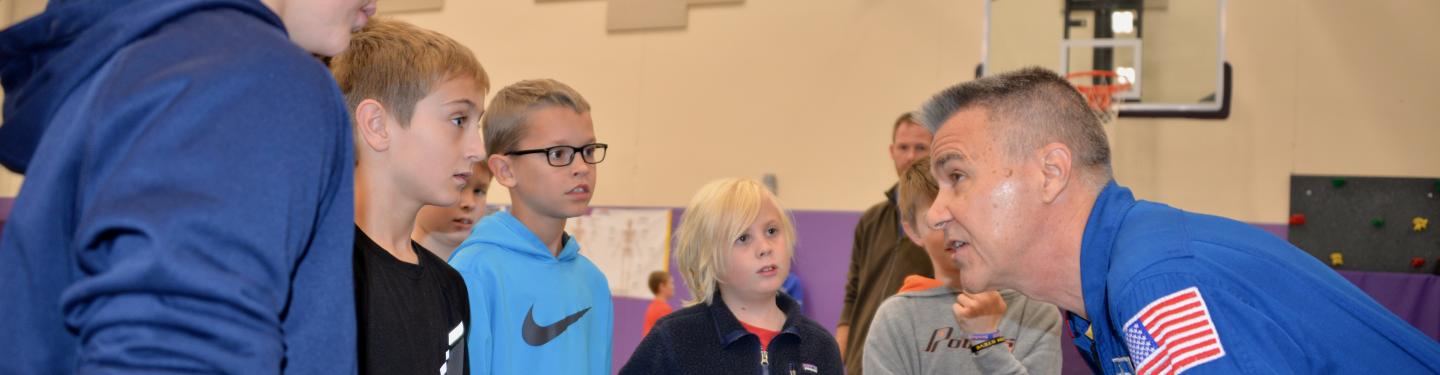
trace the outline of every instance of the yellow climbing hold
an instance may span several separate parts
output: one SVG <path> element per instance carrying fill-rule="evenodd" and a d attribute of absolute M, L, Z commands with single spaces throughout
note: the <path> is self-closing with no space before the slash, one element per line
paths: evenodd
<path fill-rule="evenodd" d="M 1425 230 L 1428 226 L 1428 219 L 1423 217 L 1415 217 L 1412 219 L 1413 227 L 1413 231 L 1418 232 Z"/>

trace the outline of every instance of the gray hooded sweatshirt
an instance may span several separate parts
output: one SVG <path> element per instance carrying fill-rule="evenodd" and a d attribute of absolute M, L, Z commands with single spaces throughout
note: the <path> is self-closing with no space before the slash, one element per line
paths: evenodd
<path fill-rule="evenodd" d="M 877 311 L 865 344 L 864 371 L 867 375 L 900 374 L 1059 374 L 1061 370 L 1061 323 L 1059 309 L 1051 304 L 1031 300 L 1015 291 L 1005 290 L 1000 292 L 1007 305 L 1007 310 L 998 327 L 1000 335 L 1004 336 L 1012 346 L 1008 350 L 1003 346 L 990 347 L 973 354 L 969 347 L 977 343 L 968 342 L 968 334 L 960 330 L 950 309 L 958 292 L 945 286 L 900 294 L 887 298 Z"/>

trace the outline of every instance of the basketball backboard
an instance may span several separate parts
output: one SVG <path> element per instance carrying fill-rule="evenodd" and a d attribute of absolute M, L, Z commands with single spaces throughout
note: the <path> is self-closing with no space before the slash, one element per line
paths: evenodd
<path fill-rule="evenodd" d="M 1117 81 L 1129 85 L 1127 89 L 1113 94 L 1113 103 L 1120 117 L 1163 117 L 1226 118 L 1229 110 L 1229 68 L 1225 61 L 1224 0 L 980 0 L 986 2 L 986 38 L 981 66 L 976 73 L 981 76 L 996 74 L 1029 66 L 1041 66 L 1065 75 L 1078 72 L 1113 71 Z"/>

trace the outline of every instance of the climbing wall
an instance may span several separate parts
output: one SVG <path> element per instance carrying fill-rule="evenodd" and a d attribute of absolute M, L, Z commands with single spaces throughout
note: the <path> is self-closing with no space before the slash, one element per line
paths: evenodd
<path fill-rule="evenodd" d="M 1343 270 L 1440 274 L 1440 178 L 1397 178 L 1293 175 L 1291 179 L 1289 241 L 1326 263 Z"/>

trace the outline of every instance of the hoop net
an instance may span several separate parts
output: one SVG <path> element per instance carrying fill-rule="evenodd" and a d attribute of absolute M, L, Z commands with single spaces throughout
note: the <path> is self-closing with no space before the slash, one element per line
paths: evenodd
<path fill-rule="evenodd" d="M 1115 71 L 1095 70 L 1093 71 L 1084 71 L 1072 72 L 1066 75 L 1067 80 L 1071 81 L 1072 85 L 1085 97 L 1102 122 L 1108 123 L 1115 119 L 1118 114 L 1118 109 L 1112 105 L 1113 99 L 1116 94 L 1130 90 L 1132 84 L 1128 82 L 1120 82 L 1120 78 Z M 1076 83 L 1078 78 L 1083 83 Z"/>

